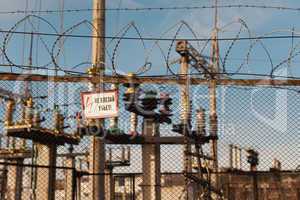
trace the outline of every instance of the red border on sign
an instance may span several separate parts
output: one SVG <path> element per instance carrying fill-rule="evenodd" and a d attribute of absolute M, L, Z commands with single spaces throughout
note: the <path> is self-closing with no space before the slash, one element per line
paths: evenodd
<path fill-rule="evenodd" d="M 87 119 L 99 119 L 110 118 L 117 117 L 119 112 L 119 105 L 118 107 L 119 101 L 119 94 L 118 90 L 106 90 L 102 92 L 81 92 L 80 97 L 81 95 L 81 106 L 83 117 Z M 115 101 L 116 110 L 117 114 L 113 115 L 105 115 L 101 117 L 87 117 L 83 115 L 85 115 L 84 113 L 84 109 L 85 109 L 83 100 L 84 95 L 91 94 L 109 93 L 113 92 L 114 92 L 116 97 L 116 103 Z"/>

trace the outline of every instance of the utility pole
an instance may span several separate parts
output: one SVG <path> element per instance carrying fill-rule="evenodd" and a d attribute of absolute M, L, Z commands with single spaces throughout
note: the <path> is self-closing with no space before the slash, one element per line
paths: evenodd
<path fill-rule="evenodd" d="M 93 22 L 94 30 L 93 28 L 92 49 L 92 62 L 93 66 L 89 69 L 89 73 L 91 77 L 100 76 L 100 82 L 97 83 L 93 82 L 90 85 L 90 91 L 98 91 L 102 92 L 104 89 L 104 85 L 102 77 L 104 76 L 105 68 L 105 11 L 105 0 L 93 0 Z M 90 192 L 91 196 L 91 200 L 105 200 L 105 175 L 104 177 L 105 169 L 105 144 L 104 139 L 92 134 L 90 142 L 90 154 L 89 152 L 90 167 L 89 171 L 92 175 L 90 177 L 90 187 L 92 191 Z M 88 122 L 89 124 L 97 127 L 99 132 L 103 124 L 104 120 L 100 120 L 91 120 Z"/>
<path fill-rule="evenodd" d="M 191 111 L 190 106 L 189 87 L 190 89 L 189 70 L 189 56 L 186 52 L 186 54 L 182 54 L 181 57 L 180 64 L 181 62 L 180 73 L 182 77 L 183 75 L 185 82 L 185 84 L 181 85 L 180 94 L 180 102 L 182 106 L 181 116 L 181 120 L 184 127 L 184 133 L 185 139 L 188 138 L 189 130 L 191 129 L 190 124 L 190 113 Z M 184 172 L 188 174 L 192 172 L 192 158 L 186 154 L 184 152 L 184 162 Z M 190 187 L 189 181 L 186 177 L 186 199 L 189 199 Z M 183 150 L 185 152 L 191 152 L 191 146 L 186 140 L 184 145 Z M 188 44 L 184 44 L 185 48 Z M 185 42 L 187 41 L 182 41 Z"/>
<path fill-rule="evenodd" d="M 217 136 L 218 131 L 217 110 L 217 104 L 216 100 L 217 90 L 217 80 L 219 77 L 219 59 L 220 55 L 219 54 L 218 33 L 218 0 L 215 0 L 214 26 L 214 29 L 212 34 L 211 59 L 211 67 L 210 71 L 212 76 L 209 82 L 209 90 L 210 112 L 210 117 L 209 115 L 210 123 L 210 135 L 213 136 Z M 212 169 L 214 173 L 211 180 L 212 180 L 212 184 L 217 188 L 218 188 L 218 178 L 217 174 L 218 170 L 218 148 L 217 139 L 215 139 L 210 141 L 210 153 L 212 156 L 213 160 L 211 164 Z"/>

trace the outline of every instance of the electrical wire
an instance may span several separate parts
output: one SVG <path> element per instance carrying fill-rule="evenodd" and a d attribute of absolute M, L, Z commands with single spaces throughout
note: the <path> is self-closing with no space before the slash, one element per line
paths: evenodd
<path fill-rule="evenodd" d="M 244 73 L 238 72 L 240 73 L 232 72 L 222 72 L 218 73 L 212 73 L 210 74 L 216 75 L 220 75 L 239 76 L 246 76 L 263 77 L 267 77 L 271 79 L 269 80 L 277 80 L 274 78 L 293 79 L 300 79 L 300 75 L 299 77 L 295 76 L 289 76 L 273 75 L 269 74 L 253 73 Z M 192 76 L 203 75 L 206 73 L 202 73 L 198 72 L 196 73 L 192 73 L 184 74 L 178 73 L 174 74 L 154 75 L 140 75 L 136 77 L 143 78 L 148 78 L 167 77 L 173 77 L 188 76 L 186 75 Z M 1 66 L 10 67 L 15 67 L 23 69 L 31 70 L 35 69 L 36 70 L 54 70 L 52 71 L 56 70 L 54 69 L 37 66 L 21 65 L 13 66 L 15 65 L 5 64 L 0 64 L 0 68 Z M 81 72 L 69 70 L 65 70 L 61 69 L 59 71 L 63 72 L 67 74 L 76 75 L 84 75 L 88 76 L 89 74 L 85 72 Z M 118 77 L 120 76 L 118 75 L 112 75 L 111 78 Z M 66 66 L 65 66 L 62 68 L 70 68 Z"/>
<path fill-rule="evenodd" d="M 42 70 L 55 71 L 55 69 L 45 67 L 41 66 L 24 65 L 20 65 L 6 64 L 0 63 L 0 67 L 14 67 L 25 70 Z M 75 71 L 62 69 L 60 69 L 57 71 L 63 72 L 70 75 L 88 75 L 87 73 Z M 71 68 L 69 67 L 64 67 L 67 68 Z"/>
<path fill-rule="evenodd" d="M 145 41 L 172 41 L 175 39 L 173 38 L 167 38 L 147 37 L 141 37 L 143 38 L 137 37 L 130 37 L 110 36 L 97 36 L 87 35 L 67 34 L 50 33 L 42 32 L 36 32 L 18 31 L 0 30 L 0 33 L 9 33 L 31 35 L 31 34 L 36 35 L 50 36 L 61 37 L 85 38 L 98 38 L 113 39 L 134 40 L 139 40 L 143 39 Z M 185 40 L 192 41 L 216 41 L 214 40 L 221 41 L 230 41 L 239 40 L 237 41 L 244 40 L 255 40 L 276 39 L 291 39 L 291 38 L 295 39 L 299 39 L 300 35 L 293 35 L 295 36 L 289 35 L 282 35 L 280 36 L 266 36 L 242 37 L 238 38 L 238 39 L 234 37 L 220 38 L 216 39 L 208 38 L 178 38 L 174 40 L 177 41 Z"/>

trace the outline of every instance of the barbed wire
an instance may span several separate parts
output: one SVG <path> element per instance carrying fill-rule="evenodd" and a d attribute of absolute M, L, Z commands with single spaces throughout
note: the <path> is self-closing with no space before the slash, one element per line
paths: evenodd
<path fill-rule="evenodd" d="M 90 30 L 98 32 L 90 21 L 84 20 L 74 25 L 67 29 L 62 33 L 58 33 L 53 25 L 46 19 L 39 16 L 29 15 L 18 21 L 9 30 L 0 30 L 0 33 L 5 34 L 1 52 L 9 64 L 5 63 L 1 66 L 15 67 L 24 70 L 30 70 L 34 69 L 39 70 L 50 70 L 51 64 L 60 71 L 70 75 L 87 75 L 83 72 L 73 71 L 80 66 L 88 64 L 92 65 L 92 63 L 84 61 L 74 66 L 70 66 L 68 70 L 65 66 L 60 66 L 56 59 L 60 54 L 62 46 L 64 46 L 67 38 L 102 38 L 109 39 L 105 50 L 108 58 L 110 59 L 112 67 L 105 63 L 107 69 L 110 66 L 114 75 L 118 74 L 118 70 L 116 64 L 116 57 L 122 40 L 134 40 L 141 41 L 146 54 L 144 64 L 136 71 L 137 75 L 142 75 L 154 67 L 150 61 L 150 54 L 154 51 L 154 47 L 158 47 L 161 54 L 164 59 L 167 72 L 171 72 L 171 75 L 178 76 L 178 73 L 171 69 L 171 65 L 179 64 L 176 62 L 170 61 L 172 48 L 174 45 L 175 41 L 184 40 L 191 42 L 197 42 L 197 49 L 201 49 L 201 53 L 206 59 L 210 59 L 210 57 L 204 55 L 203 53 L 209 42 L 217 40 L 218 41 L 231 41 L 231 42 L 228 48 L 224 53 L 224 57 L 220 56 L 220 60 L 223 68 L 222 72 L 227 75 L 227 79 L 239 73 L 244 66 L 248 66 L 252 51 L 256 45 L 260 45 L 265 52 L 268 60 L 271 66 L 269 77 L 273 78 L 272 76 L 279 67 L 290 61 L 300 54 L 298 50 L 300 45 L 296 45 L 291 50 L 291 52 L 288 58 L 284 60 L 280 60 L 279 64 L 274 65 L 271 54 L 262 41 L 262 40 L 273 39 L 295 39 L 300 38 L 300 35 L 296 35 L 294 30 L 291 35 L 271 35 L 281 31 L 275 31 L 259 36 L 257 36 L 251 32 L 245 21 L 241 19 L 237 21 L 227 24 L 218 31 L 223 31 L 231 25 L 235 23 L 239 23 L 240 27 L 234 37 L 220 37 L 216 39 L 210 38 L 202 38 L 198 37 L 197 33 L 186 21 L 181 21 L 172 26 L 166 31 L 162 33 L 161 37 L 144 37 L 138 27 L 132 23 L 125 26 L 115 35 L 102 37 L 98 34 L 90 35 L 73 34 L 74 30 L 84 25 L 88 26 Z M 21 65 L 14 63 L 8 54 L 7 48 L 10 41 L 14 34 L 27 35 L 37 35 L 41 40 L 49 56 L 51 61 L 45 65 L 41 66 L 31 66 Z M 235 73 L 226 73 L 227 69 L 226 70 L 227 61 L 230 60 L 229 56 L 234 46 L 238 42 L 244 40 L 251 41 L 245 57 L 241 62 Z M 23 22 L 31 18 L 35 18 L 46 23 L 54 32 L 41 32 L 37 31 L 31 21 L 31 31 L 17 31 L 18 26 Z M 48 46 L 42 36 L 47 36 L 56 37 L 51 50 Z M 183 27 L 186 27 L 188 31 L 192 34 L 193 38 L 187 38 L 179 37 Z M 126 35 L 132 27 L 139 37 L 126 37 Z M 160 42 L 170 42 L 166 54 L 160 44 Z M 151 49 L 147 52 L 145 41 L 155 42 Z M 173 37 L 165 37 L 166 33 L 170 33 L 175 30 L 175 33 Z M 248 36 L 246 37 L 240 37 L 242 30 L 247 32 Z M 107 46 L 112 45 L 115 44 L 111 55 Z M 200 45 L 200 42 L 204 42 L 204 45 Z M 59 46 L 58 44 L 63 44 Z"/>
<path fill-rule="evenodd" d="M 244 27 L 247 31 L 249 37 L 251 37 L 251 32 L 248 26 L 244 20 L 240 19 L 236 22 L 240 24 L 240 27 L 238 33 L 236 35 L 236 40 L 232 40 L 232 41 L 227 50 L 224 57 L 223 62 L 221 58 L 223 71 L 224 72 L 226 73 L 226 63 L 231 52 L 242 32 L 242 31 Z M 221 29 L 219 30 L 221 31 L 227 27 L 235 23 L 233 22 L 226 25 Z M 243 65 L 243 62 L 239 68 L 241 69 Z M 249 49 L 251 47 L 251 43 L 250 45 Z M 238 73 L 238 70 L 237 71 Z"/>
<path fill-rule="evenodd" d="M 127 34 L 129 30 L 133 28 L 133 29 L 137 34 L 140 39 L 140 40 L 145 51 L 146 51 L 146 46 L 142 37 L 141 33 L 138 28 L 134 23 L 135 22 L 131 22 L 130 24 L 129 22 L 127 29 L 126 27 L 124 31 L 121 35 L 121 37 L 120 39 L 117 40 L 117 42 L 113 50 L 112 59 L 112 68 L 114 73 L 117 74 L 118 74 L 117 70 L 116 69 L 116 65 L 115 65 L 117 54 L 120 44 L 122 40 L 123 39 L 121 39 L 123 37 Z M 138 69 L 137 72 L 139 71 Z"/>
<path fill-rule="evenodd" d="M 2 46 L 2 52 L 7 62 L 12 66 L 16 66 L 19 64 L 14 63 L 7 53 L 8 44 L 12 37 L 14 33 L 14 32 L 21 24 L 27 22 L 25 21 L 29 21 L 32 29 L 34 30 L 31 35 L 35 35 L 34 32 L 37 32 L 32 23 L 30 19 L 33 18 L 43 22 L 48 25 L 51 29 L 53 31 L 56 33 L 58 33 L 56 29 L 49 21 L 42 17 L 34 15 L 28 15 L 23 18 L 15 23 L 5 34 Z M 40 37 L 42 35 L 37 35 L 42 42 L 43 45 L 47 51 L 48 54 L 51 55 L 51 53 L 45 41 Z M 46 63 L 44 66 L 40 66 L 46 68 L 51 64 L 51 59 L 50 62 Z M 54 56 L 56 57 L 60 55 L 58 54 Z M 23 34 L 26 35 L 28 34 Z"/>
<path fill-rule="evenodd" d="M 176 10 L 189 10 L 210 9 L 221 8 L 225 9 L 236 8 L 260 9 L 269 9 L 281 11 L 294 11 L 299 12 L 300 8 L 299 8 L 280 6 L 260 5 L 242 4 L 233 4 L 229 5 L 220 5 L 216 6 L 212 5 L 196 6 L 183 6 L 161 7 L 139 7 L 133 8 L 129 7 L 119 8 L 115 8 L 95 9 L 91 8 L 71 9 L 43 10 L 28 10 L 26 11 L 22 10 L 0 11 L 0 14 L 37 14 L 35 13 L 42 14 L 49 14 L 64 13 L 85 12 L 98 11 L 102 10 L 109 11 L 133 11 L 131 12 L 138 11 L 155 11 Z"/>

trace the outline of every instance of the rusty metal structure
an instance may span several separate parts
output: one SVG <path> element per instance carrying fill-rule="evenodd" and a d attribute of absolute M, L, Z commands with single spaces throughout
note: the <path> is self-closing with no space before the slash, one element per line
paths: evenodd
<path fill-rule="evenodd" d="M 106 48 L 113 42 L 107 42 L 106 34 L 106 0 L 93 0 L 93 19 L 91 23 L 83 22 L 75 25 L 58 36 L 53 45 L 51 59 L 56 71 L 52 74 L 34 73 L 33 64 L 34 33 L 30 33 L 29 75 L 18 72 L 0 72 L 0 97 L 3 106 L 1 122 L 3 135 L 0 139 L 0 200 L 41 200 L 158 200 L 179 199 L 190 200 L 279 199 L 300 200 L 300 172 L 295 166 L 299 162 L 288 158 L 298 156 L 295 150 L 291 150 L 296 143 L 295 136 L 286 129 L 267 128 L 271 122 L 264 119 L 257 121 L 255 117 L 259 118 L 259 111 L 248 117 L 245 103 L 251 99 L 251 106 L 255 98 L 244 95 L 248 90 L 260 88 L 271 96 L 276 89 L 293 91 L 300 86 L 300 80 L 296 78 L 273 78 L 273 67 L 270 78 L 232 78 L 229 73 L 221 69 L 222 63 L 219 44 L 218 1 L 215 0 L 214 27 L 211 37 L 207 40 L 210 44 L 210 56 L 206 56 L 200 48 L 192 41 L 174 38 L 166 57 L 167 69 L 174 74 L 164 76 L 144 75 L 140 71 L 147 71 L 147 67 L 151 66 L 148 61 L 138 71 L 120 74 L 116 68 L 115 58 L 122 38 L 132 26 L 140 35 L 134 23 L 124 28 L 125 32 L 113 39 L 116 43 L 112 53 L 112 74 L 107 73 L 108 69 Z M 58 44 L 63 44 L 69 33 L 82 24 L 91 26 L 91 59 L 85 73 L 75 73 L 65 70 L 63 74 L 57 73 L 60 67 L 57 58 L 62 50 L 55 51 Z M 107 90 L 117 90 L 118 96 L 119 116 L 107 119 L 85 118 L 79 93 L 88 92 L 102 93 Z M 262 130 L 278 132 L 290 141 L 283 144 L 279 142 L 265 141 L 261 142 L 263 136 L 257 136 L 253 141 L 251 134 Z M 5 35 L 2 51 L 10 67 L 20 67 L 9 59 L 7 47 L 15 26 Z M 293 110 L 285 125 L 296 131 L 296 126 L 292 123 L 299 103 L 292 95 Z M 221 95 L 223 87 L 238 95 L 227 94 L 230 98 L 229 107 L 225 106 Z M 178 66 L 177 73 L 171 70 L 169 59 L 172 51 L 178 58 L 175 62 Z M 20 82 L 25 85 L 24 91 L 14 92 L 11 85 Z M 259 98 L 263 103 L 261 110 L 274 102 Z M 54 85 L 55 95 L 51 96 L 47 89 Z M 231 124 L 238 128 L 223 130 L 223 124 L 227 128 Z M 61 88 L 69 90 L 58 97 Z M 290 149 L 285 149 L 283 145 L 291 145 Z M 188 25 L 183 22 L 180 27 Z"/>

